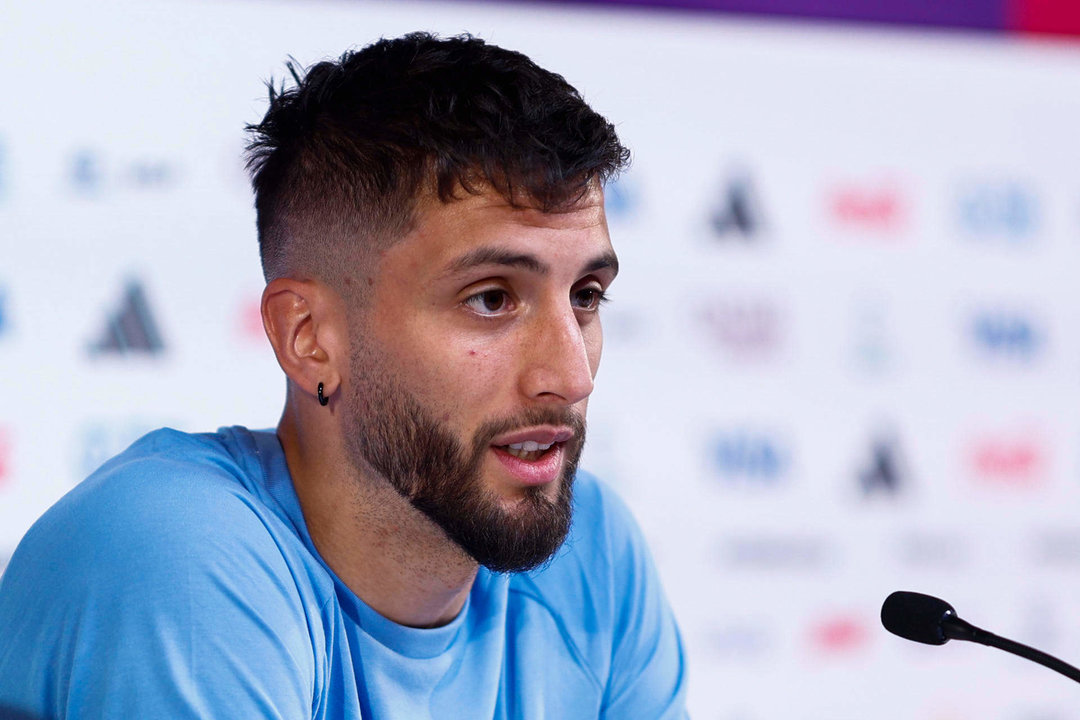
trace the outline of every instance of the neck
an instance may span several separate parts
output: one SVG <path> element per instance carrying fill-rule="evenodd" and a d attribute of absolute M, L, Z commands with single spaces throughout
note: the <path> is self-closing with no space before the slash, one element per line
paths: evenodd
<path fill-rule="evenodd" d="M 351 463 L 336 428 L 310 417 L 301 422 L 289 403 L 277 430 L 310 536 L 321 557 L 347 587 L 375 611 L 398 624 L 415 627 L 437 627 L 452 621 L 461 611 L 476 575 L 478 564 L 371 468 L 357 468 Z"/>

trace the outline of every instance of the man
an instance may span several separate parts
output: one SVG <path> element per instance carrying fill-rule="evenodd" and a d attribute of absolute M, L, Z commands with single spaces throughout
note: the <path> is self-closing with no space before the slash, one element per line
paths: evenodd
<path fill-rule="evenodd" d="M 286 406 L 276 433 L 230 427 L 211 435 L 153 432 L 110 461 L 40 518 L 16 551 L 0 587 L 0 707 L 41 718 L 683 718 L 684 668 L 678 632 L 641 538 L 626 509 L 596 480 L 575 470 L 584 440 L 584 416 L 602 350 L 599 308 L 618 268 L 604 219 L 602 186 L 628 159 L 613 130 L 564 80 L 519 55 L 467 37 L 442 40 L 415 33 L 317 64 L 289 90 L 271 91 L 270 110 L 253 132 L 250 155 L 266 286 L 261 307 L 267 333 L 288 380 Z"/>

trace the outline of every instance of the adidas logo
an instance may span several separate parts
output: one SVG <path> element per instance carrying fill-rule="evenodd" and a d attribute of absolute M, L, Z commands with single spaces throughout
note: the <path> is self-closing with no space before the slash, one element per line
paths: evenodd
<path fill-rule="evenodd" d="M 157 325 L 152 314 L 141 284 L 136 281 L 129 281 L 126 286 L 119 308 L 108 317 L 100 338 L 89 347 L 92 354 L 158 354 L 164 351 L 164 345 Z"/>
<path fill-rule="evenodd" d="M 760 211 L 755 191 L 751 182 L 747 176 L 738 175 L 729 179 L 720 201 L 713 211 L 709 221 L 715 236 L 722 237 L 736 235 L 744 240 L 748 240 L 757 233 L 761 224 Z"/>

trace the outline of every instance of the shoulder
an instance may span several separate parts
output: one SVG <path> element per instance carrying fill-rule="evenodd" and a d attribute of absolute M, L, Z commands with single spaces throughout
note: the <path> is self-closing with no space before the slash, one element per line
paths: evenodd
<path fill-rule="evenodd" d="M 251 490 L 250 466 L 228 449 L 225 435 L 191 435 L 163 429 L 147 436 L 107 463 L 45 513 L 23 538 L 0 582 L 0 636 L 8 634 L 14 646 L 33 654 L 35 663 L 66 678 L 62 694 L 98 684 L 102 661 L 120 676 L 102 702 L 156 702 L 180 696 L 168 688 L 199 688 L 182 702 L 201 696 L 255 697 L 260 692 L 295 703 L 312 696 L 326 639 L 318 629 L 325 597 L 309 579 L 301 545 L 285 525 Z M 0 652 L 0 674 L 22 677 L 12 664 L 18 659 Z M 230 667 L 257 667 L 259 676 L 232 673 Z M 36 675 L 23 678 L 28 684 L 40 681 Z"/>
<path fill-rule="evenodd" d="M 215 578 L 226 578 L 234 590 L 246 577 L 253 595 L 264 589 L 257 586 L 290 574 L 281 546 L 288 543 L 286 527 L 249 489 L 249 471 L 229 452 L 221 435 L 192 435 L 166 429 L 151 433 L 111 460 L 55 504 L 31 527 L 13 556 L 6 574 L 40 576 L 44 567 L 53 569 L 48 578 L 37 577 L 37 581 L 48 581 L 58 601 L 81 602 L 94 593 L 129 597 L 131 592 L 161 594 L 163 603 L 182 594 L 188 585 L 213 584 Z M 266 572 L 251 573 L 252 563 Z"/>
<path fill-rule="evenodd" d="M 60 538 L 76 534 L 85 541 L 110 546 L 122 557 L 132 552 L 153 553 L 156 547 L 169 548 L 168 540 L 200 530 L 215 527 L 222 531 L 243 533 L 250 529 L 244 520 L 257 512 L 245 489 L 245 471 L 227 450 L 220 436 L 189 434 L 163 428 L 144 436 L 121 454 L 111 459 L 49 509 L 28 532 L 25 542 L 36 543 L 51 537 Z M 70 547 L 71 551 L 78 555 L 78 547 Z"/>

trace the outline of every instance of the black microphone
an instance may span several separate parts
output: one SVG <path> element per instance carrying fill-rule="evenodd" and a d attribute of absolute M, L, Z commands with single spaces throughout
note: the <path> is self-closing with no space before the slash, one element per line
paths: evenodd
<path fill-rule="evenodd" d="M 881 608 L 881 620 L 884 627 L 890 632 L 906 639 L 932 645 L 943 645 L 951 639 L 970 641 L 1000 649 L 1038 663 L 1080 682 L 1080 670 L 1043 652 L 978 628 L 959 618 L 950 604 L 938 598 L 916 592 L 896 591 L 887 597 Z"/>

